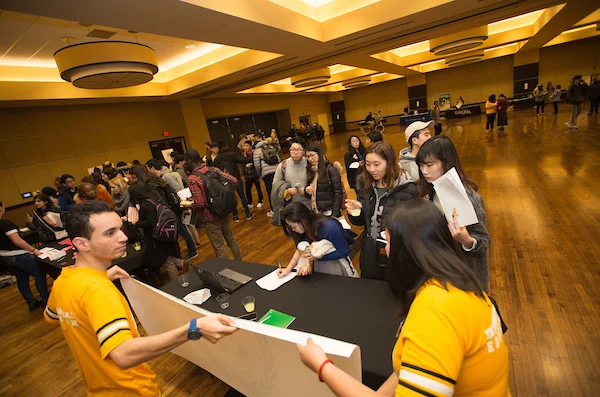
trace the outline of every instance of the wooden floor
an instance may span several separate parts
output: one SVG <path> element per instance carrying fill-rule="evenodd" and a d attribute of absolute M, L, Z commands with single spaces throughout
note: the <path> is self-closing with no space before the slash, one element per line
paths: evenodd
<path fill-rule="evenodd" d="M 510 383 L 513 396 L 593 396 L 600 390 L 600 338 L 599 334 L 600 268 L 600 121 L 598 116 L 588 117 L 586 105 L 577 130 L 569 130 L 563 125 L 569 116 L 565 105 L 559 115 L 535 116 L 534 110 L 509 113 L 509 125 L 505 133 L 486 135 L 483 116 L 443 122 L 445 131 L 455 142 L 466 170 L 479 184 L 485 203 L 492 243 L 489 252 L 492 294 L 498 302 L 510 330 L 506 335 L 511 357 Z M 0 350 L 2 357 L 0 364 L 0 396 L 26 396 L 84 395 L 84 391 L 76 365 L 60 330 L 45 323 L 40 310 L 29 313 L 15 285 L 0 290 Z M 265 208 L 254 210 L 256 218 L 235 224 L 234 229 L 245 260 L 274 265 L 279 260 L 286 264 L 294 248 L 280 230 L 269 224 Z M 163 396 L 222 396 L 229 387 L 180 357 L 169 353 L 150 362 L 158 374 Z M 331 159 L 342 161 L 346 146 L 346 134 L 326 138 L 326 152 Z M 397 125 L 386 129 L 386 139 L 398 149 L 403 147 L 403 134 Z M 201 230 L 202 242 L 198 263 L 214 254 Z"/>

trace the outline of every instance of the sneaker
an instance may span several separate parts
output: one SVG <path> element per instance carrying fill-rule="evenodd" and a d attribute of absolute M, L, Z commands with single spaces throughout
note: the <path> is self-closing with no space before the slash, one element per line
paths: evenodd
<path fill-rule="evenodd" d="M 254 207 L 253 204 L 248 204 L 248 208 L 251 209 Z"/>
<path fill-rule="evenodd" d="M 570 128 L 574 129 L 578 129 L 578 126 L 576 125 L 570 125 L 572 126 Z"/>
<path fill-rule="evenodd" d="M 543 113 L 542 111 L 542 115 L 545 115 L 544 111 Z"/>
<path fill-rule="evenodd" d="M 239 217 L 235 216 L 236 217 L 233 217 L 234 222 L 240 222 L 240 221 Z"/>
<path fill-rule="evenodd" d="M 254 216 L 255 215 L 251 213 L 246 215 L 247 219 L 246 217 L 247 220 L 251 220 Z"/>
<path fill-rule="evenodd" d="M 262 208 L 263 204 L 264 203 L 260 202 L 257 204 L 257 208 Z"/>
<path fill-rule="evenodd" d="M 268 217 L 272 217 L 273 215 L 273 211 L 268 211 L 267 215 Z"/>
<path fill-rule="evenodd" d="M 32 301 L 34 302 L 28 304 L 29 310 L 31 312 L 35 310 L 40 307 L 41 303 L 40 301 L 36 300 Z"/>
<path fill-rule="evenodd" d="M 565 124 L 568 128 L 572 128 L 574 126 L 568 122 L 565 122 Z"/>
<path fill-rule="evenodd" d="M 189 253 L 186 259 L 187 260 L 189 261 L 194 259 L 198 257 L 198 254 L 196 253 L 192 255 L 190 254 Z"/>

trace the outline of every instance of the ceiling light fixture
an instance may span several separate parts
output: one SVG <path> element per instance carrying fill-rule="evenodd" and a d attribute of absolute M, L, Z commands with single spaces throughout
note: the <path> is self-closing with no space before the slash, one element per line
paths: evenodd
<path fill-rule="evenodd" d="M 437 46 L 431 49 L 430 52 L 433 52 L 436 56 L 440 56 L 452 54 L 472 49 L 482 45 L 489 36 L 479 36 L 475 37 L 464 38 Z"/>
<path fill-rule="evenodd" d="M 301 75 L 290 77 L 291 83 L 295 88 L 304 88 L 326 83 L 331 77 L 331 73 L 329 68 L 323 68 L 318 70 L 310 72 Z"/>
<path fill-rule="evenodd" d="M 484 52 L 465 54 L 455 58 L 451 59 L 447 59 L 445 63 L 448 67 L 465 65 L 476 62 L 480 60 L 485 56 Z"/>
<path fill-rule="evenodd" d="M 364 86 L 369 85 L 371 81 L 371 77 L 369 76 L 365 76 L 367 77 L 363 77 L 343 82 L 342 83 L 343 87 L 347 89 L 349 89 Z"/>
<path fill-rule="evenodd" d="M 189 44 L 188 46 L 187 44 L 185 48 L 187 49 L 191 49 L 196 48 L 196 45 L 194 44 Z"/>
<path fill-rule="evenodd" d="M 159 70 L 153 49 L 145 45 L 136 43 L 119 41 L 91 41 L 68 46 L 55 52 L 54 57 L 62 79 L 71 83 L 77 88 L 96 89 L 122 88 L 148 83 Z"/>
<path fill-rule="evenodd" d="M 317 8 L 326 4 L 333 2 L 335 0 L 300 0 L 304 3 L 312 7 Z"/>

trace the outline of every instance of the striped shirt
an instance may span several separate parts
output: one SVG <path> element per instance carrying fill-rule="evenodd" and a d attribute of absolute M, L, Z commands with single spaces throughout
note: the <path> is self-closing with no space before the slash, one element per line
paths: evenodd
<path fill-rule="evenodd" d="M 140 336 L 134 319 L 125 298 L 108 278 L 105 272 L 87 268 L 68 268 L 62 269 L 61 275 L 54 283 L 44 315 L 48 322 L 59 323 L 71 351 L 75 358 L 83 377 L 83 382 L 89 396 L 160 396 L 159 389 L 155 374 L 146 363 L 122 371 L 110 358 L 109 353 L 123 342 Z"/>
<path fill-rule="evenodd" d="M 419 289 L 402 328 L 393 353 L 394 368 L 399 380 L 395 396 L 454 396 L 509 397 L 508 376 L 509 362 L 507 347 L 504 343 L 500 320 L 494 307 L 487 297 L 483 300 L 472 293 L 468 293 L 449 285 L 446 291 L 437 281 L 427 283 Z"/>

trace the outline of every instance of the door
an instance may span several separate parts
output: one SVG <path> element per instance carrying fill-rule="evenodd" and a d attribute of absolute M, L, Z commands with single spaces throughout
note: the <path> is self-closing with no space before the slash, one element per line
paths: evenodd
<path fill-rule="evenodd" d="M 346 127 L 345 112 L 345 105 L 344 101 L 330 102 L 330 107 L 333 120 L 333 133 L 342 133 L 347 131 Z"/>
<path fill-rule="evenodd" d="M 311 124 L 311 116 L 309 115 L 299 116 L 299 122 L 300 124 L 304 124 L 306 126 L 310 124 Z"/>
<path fill-rule="evenodd" d="M 230 131 L 230 127 L 227 118 L 222 118 L 220 119 L 207 120 L 207 125 L 209 130 L 209 134 L 212 142 L 224 142 L 228 147 L 233 148 L 237 145 L 238 140 L 234 137 Z"/>
<path fill-rule="evenodd" d="M 173 137 L 175 138 L 164 139 L 166 140 L 153 141 L 149 142 L 151 152 L 153 159 L 164 160 L 170 163 L 172 162 L 170 156 L 171 152 L 182 154 L 187 150 L 187 146 L 184 137 Z"/>

